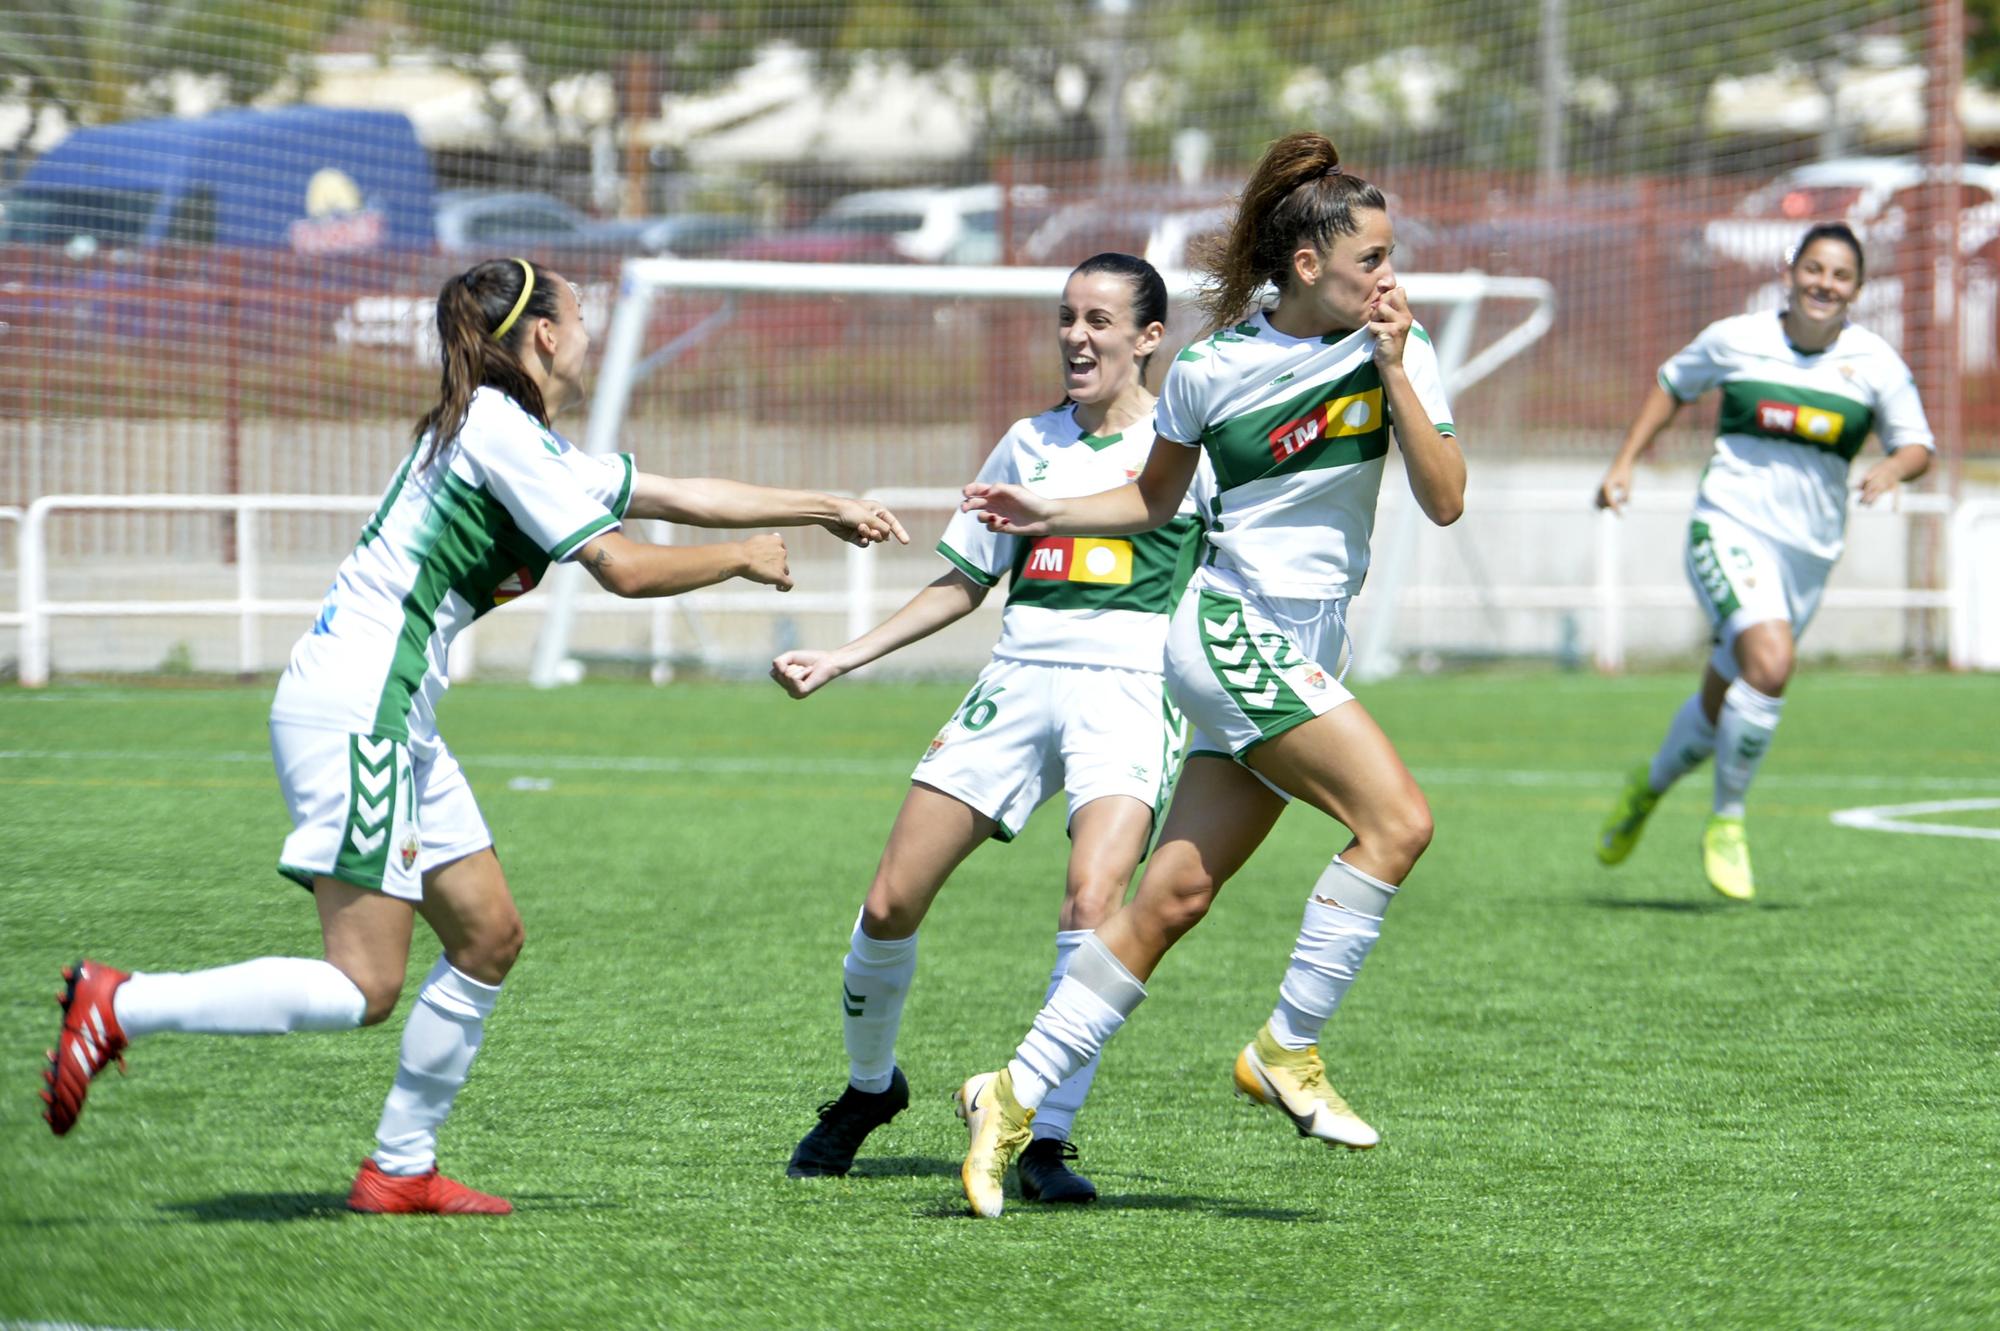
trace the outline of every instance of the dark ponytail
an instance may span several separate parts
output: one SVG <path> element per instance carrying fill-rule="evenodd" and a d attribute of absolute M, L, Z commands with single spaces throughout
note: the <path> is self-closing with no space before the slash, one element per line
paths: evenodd
<path fill-rule="evenodd" d="M 1133 314 L 1136 327 L 1142 330 L 1154 321 L 1165 325 L 1170 314 L 1168 292 L 1163 278 L 1153 265 L 1140 257 L 1120 252 L 1102 252 L 1084 261 L 1071 272 L 1071 278 L 1102 273 L 1124 278 L 1131 287 Z M 1148 353 L 1140 362 L 1141 385 L 1144 385 L 1147 369 L 1154 353 Z"/>
<path fill-rule="evenodd" d="M 1865 258 L 1860 241 L 1854 231 L 1844 222 L 1818 222 L 1809 227 L 1790 252 L 1787 262 L 1787 269 L 1794 269 L 1809 247 L 1819 239 L 1832 239 L 1847 246 L 1854 255 L 1857 282 L 1865 279 Z"/>
<path fill-rule="evenodd" d="M 416 425 L 416 438 L 430 437 L 430 444 L 420 464 L 428 466 L 462 429 L 473 394 L 482 385 L 500 389 L 545 426 L 551 422 L 540 388 L 524 368 L 517 349 L 536 319 L 559 319 L 559 307 L 552 274 L 522 259 L 485 261 L 445 281 L 436 303 L 436 322 L 441 347 L 442 369 L 439 400 Z"/>
<path fill-rule="evenodd" d="M 1247 310 L 1260 285 L 1270 281 L 1283 293 L 1292 276 L 1292 255 L 1304 242 L 1324 251 L 1336 236 L 1352 236 L 1359 231 L 1358 211 L 1388 208 L 1380 189 L 1342 170 L 1338 150 L 1324 135 L 1302 130 L 1275 141 L 1264 153 L 1245 188 L 1227 236 L 1206 246 L 1197 263 L 1211 274 L 1199 298 L 1213 332 L 1235 323 Z"/>

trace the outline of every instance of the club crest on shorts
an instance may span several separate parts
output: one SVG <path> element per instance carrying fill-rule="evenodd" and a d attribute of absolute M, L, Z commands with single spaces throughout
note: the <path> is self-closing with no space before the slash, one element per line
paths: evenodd
<path fill-rule="evenodd" d="M 938 731 L 930 742 L 926 752 L 920 761 L 927 761 L 932 757 L 943 747 L 950 735 L 950 725 L 948 724 Z"/>
<path fill-rule="evenodd" d="M 399 849 L 400 856 L 403 868 L 407 871 L 413 866 L 417 859 L 420 851 L 419 841 L 415 834 L 406 832 L 405 837 Z"/>

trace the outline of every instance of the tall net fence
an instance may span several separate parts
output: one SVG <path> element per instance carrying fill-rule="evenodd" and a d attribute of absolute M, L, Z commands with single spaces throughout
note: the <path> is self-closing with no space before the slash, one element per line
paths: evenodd
<path fill-rule="evenodd" d="M 1785 244 L 1815 218 L 1847 218 L 1869 242 L 1870 278 L 1855 316 L 1899 346 L 1917 374 L 1947 455 L 1930 487 L 1990 481 L 2000 454 L 2000 372 L 1995 346 L 2000 167 L 1952 164 L 2000 139 L 2000 101 L 1980 80 L 1987 31 L 1929 0 L 1640 4 L 1630 0 L 1427 0 L 1400 6 L 1332 6 L 1288 0 L 944 0 L 933 4 L 526 0 L 499 6 L 385 1 L 198 5 L 59 0 L 0 12 L 0 509 L 57 494 L 371 494 L 380 490 L 437 386 L 430 300 L 445 277 L 479 257 L 525 253 L 580 283 L 594 332 L 610 317 L 621 261 L 642 254 L 817 262 L 1066 266 L 1106 248 L 1185 266 L 1270 138 L 1300 126 L 1320 129 L 1392 197 L 1400 270 L 1538 276 L 1555 289 L 1557 323 L 1538 344 L 1454 402 L 1483 484 L 1588 486 L 1663 359 L 1712 318 L 1775 304 Z M 1051 319 L 1012 303 L 856 296 L 741 301 L 721 330 L 712 295 L 661 298 L 647 341 L 672 350 L 630 401 L 625 442 L 648 469 L 852 489 L 957 485 L 1009 421 L 1059 397 Z M 353 514 L 82 510 L 52 515 L 43 534 L 50 599 L 217 597 L 238 586 L 247 543 L 265 596 L 311 600 L 356 533 Z M 57 668 L 276 665 L 299 623 L 273 614 L 254 633 L 165 616 L 65 623 Z M 1550 650 L 1571 628 L 1483 621 L 1480 607 L 1446 614 L 1445 640 L 1503 651 Z M 1938 586 L 1937 523 L 1884 538 L 1883 585 Z M 1935 634 L 1926 612 L 1883 609 L 1843 650 L 1923 651 Z M 1499 528 L 1454 557 L 1491 586 L 1540 576 L 1483 552 L 1520 544 Z M 1713 418 L 1689 411 L 1657 456 L 1691 468 Z"/>

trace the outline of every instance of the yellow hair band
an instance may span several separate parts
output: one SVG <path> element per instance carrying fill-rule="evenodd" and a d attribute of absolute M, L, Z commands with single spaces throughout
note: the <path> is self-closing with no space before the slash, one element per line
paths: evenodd
<path fill-rule="evenodd" d="M 524 275 L 524 287 L 507 316 L 492 333 L 491 337 L 496 341 L 500 341 L 513 326 L 531 298 L 535 285 L 535 275 L 533 267 L 527 260 L 516 257 L 513 261 L 520 265 Z"/>

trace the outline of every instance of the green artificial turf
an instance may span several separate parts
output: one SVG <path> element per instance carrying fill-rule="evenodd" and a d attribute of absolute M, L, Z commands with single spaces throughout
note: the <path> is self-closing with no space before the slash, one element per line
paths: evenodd
<path fill-rule="evenodd" d="M 1311 810 L 1296 810 L 1154 978 L 1151 997 L 1110 1048 L 1075 1137 L 1103 1199 L 1087 1210 L 1013 1204 L 997 1223 L 964 1217 L 950 1089 L 1009 1056 L 1045 988 L 1066 843 L 1053 805 L 1013 845 L 984 848 L 958 873 L 925 926 L 899 1053 L 916 1097 L 844 1180 L 787 1181 L 789 1149 L 844 1080 L 838 995 L 845 940 L 915 757 L 959 696 L 952 688 L 844 683 L 801 705 L 765 685 L 594 685 L 548 694 L 492 683 L 454 689 L 442 725 L 480 796 L 527 923 L 528 941 L 442 1142 L 446 1171 L 516 1202 L 508 1219 L 359 1218 L 341 1209 L 393 1070 L 400 1025 L 262 1040 L 159 1036 L 133 1047 L 130 1076 L 103 1075 L 74 1134 L 51 1138 L 34 1097 L 61 964 L 86 953 L 127 969 L 189 969 L 267 954 L 318 955 L 310 900 L 272 872 L 286 822 L 264 746 L 265 690 L 70 686 L 0 700 L 0 1323 L 68 1322 L 130 1328 L 698 1327 L 1980 1327 L 2000 1322 L 1999 849 L 1993 841 L 1836 828 L 1839 808 L 2000 797 L 2000 687 L 1991 678 L 1826 672 L 1801 676 L 1749 807 L 1759 898 L 1735 907 L 1702 884 L 1696 840 L 1708 803 L 1705 770 L 1668 796 L 1630 862 L 1607 872 L 1590 851 L 1621 775 L 1652 749 L 1692 678 L 1497 674 L 1401 679 L 1361 690 L 1431 797 L 1438 831 L 1323 1046 L 1333 1082 L 1385 1135 L 1372 1153 L 1330 1152 L 1230 1096 L 1229 1063 L 1269 1011 L 1308 886 L 1344 834 Z M 436 953 L 420 936 L 403 1005 Z M 1991 828 L 1991 811 L 1924 819 Z"/>

